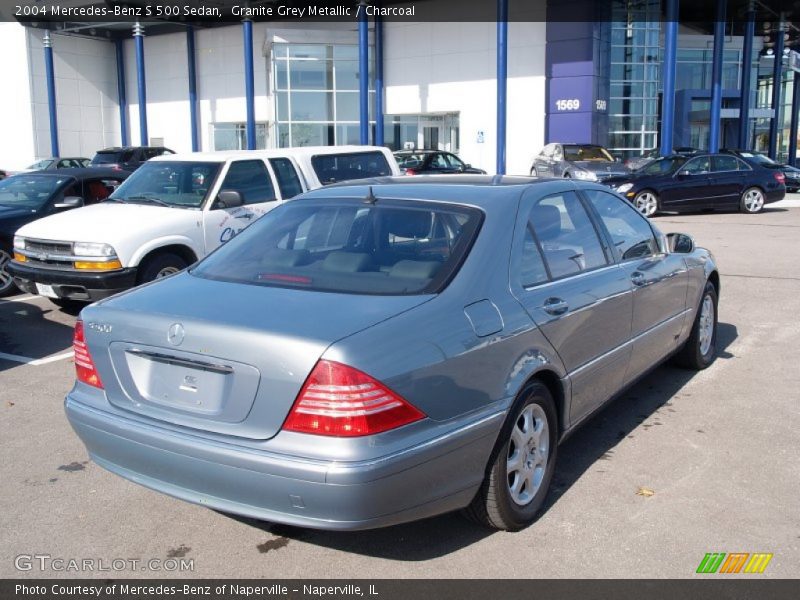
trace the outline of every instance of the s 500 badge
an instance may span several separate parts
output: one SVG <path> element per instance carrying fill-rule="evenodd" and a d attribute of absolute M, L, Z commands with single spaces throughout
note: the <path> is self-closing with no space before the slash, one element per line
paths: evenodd
<path fill-rule="evenodd" d="M 96 331 L 100 333 L 111 333 L 112 329 L 112 325 L 107 323 L 88 322 L 88 326 L 89 328 Z"/>

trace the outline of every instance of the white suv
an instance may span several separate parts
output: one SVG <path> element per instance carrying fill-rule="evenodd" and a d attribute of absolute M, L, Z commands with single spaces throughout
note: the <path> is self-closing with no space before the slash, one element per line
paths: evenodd
<path fill-rule="evenodd" d="M 49 297 L 59 305 L 75 301 L 95 301 L 131 287 L 180 271 L 232 238 L 251 223 L 279 204 L 305 191 L 332 183 L 369 177 L 399 175 L 400 171 L 391 152 L 383 147 L 340 146 L 292 148 L 269 150 L 164 155 L 148 160 L 104 202 L 37 220 L 19 229 L 14 238 L 14 259 L 7 268 L 23 291 Z"/>

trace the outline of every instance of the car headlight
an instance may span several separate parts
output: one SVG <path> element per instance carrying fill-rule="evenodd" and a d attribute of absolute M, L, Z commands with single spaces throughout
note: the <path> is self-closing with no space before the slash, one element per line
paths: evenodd
<path fill-rule="evenodd" d="M 73 245 L 73 254 L 76 256 L 111 257 L 117 256 L 114 249 L 111 245 L 103 243 L 97 243 L 75 242 Z"/>
<path fill-rule="evenodd" d="M 575 171 L 574 174 L 577 179 L 596 181 L 597 177 L 595 173 L 590 171 Z"/>
<path fill-rule="evenodd" d="M 18 236 L 14 236 L 13 241 L 13 245 L 14 249 L 23 250 L 25 249 L 25 238 Z"/>
<path fill-rule="evenodd" d="M 628 191 L 633 187 L 633 183 L 624 183 L 616 188 L 616 191 L 620 193 L 624 193 Z"/>

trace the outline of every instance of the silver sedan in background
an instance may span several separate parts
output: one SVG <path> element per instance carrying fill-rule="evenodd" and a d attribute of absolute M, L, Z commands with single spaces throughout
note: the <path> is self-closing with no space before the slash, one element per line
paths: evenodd
<path fill-rule="evenodd" d="M 462 509 L 480 524 L 513 531 L 532 523 L 543 504 L 555 469 L 558 443 L 613 397 L 670 356 L 692 369 L 704 369 L 715 359 L 719 276 L 713 257 L 684 234 L 664 235 L 622 198 L 601 185 L 567 180 L 451 176 L 373 180 L 312 191 L 274 210 L 189 270 L 84 308 L 75 331 L 76 384 L 65 400 L 67 416 L 95 462 L 120 476 L 175 497 L 223 511 L 288 524 L 327 529 L 363 529 L 389 525 Z"/>

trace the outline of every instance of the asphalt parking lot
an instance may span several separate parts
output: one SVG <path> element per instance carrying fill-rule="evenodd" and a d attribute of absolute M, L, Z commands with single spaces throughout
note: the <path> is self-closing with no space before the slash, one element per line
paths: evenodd
<path fill-rule="evenodd" d="M 517 578 L 542 577 L 691 577 L 707 552 L 767 552 L 775 555 L 762 577 L 797 577 L 800 560 L 800 374 L 796 361 L 800 332 L 800 193 L 791 198 L 756 215 L 712 213 L 655 218 L 662 231 L 684 231 L 715 253 L 722 273 L 718 361 L 701 374 L 662 366 L 612 404 L 562 446 L 553 489 L 545 512 L 535 524 L 520 533 L 491 533 L 453 514 L 383 530 L 354 533 L 318 532 L 235 518 L 158 494 L 116 477 L 91 463 L 63 415 L 62 400 L 74 377 L 70 349 L 74 316 L 43 299 L 22 295 L 0 301 L 0 508 L 0 577 L 108 576 L 108 572 L 41 571 L 35 562 L 27 572 L 14 567 L 19 555 L 48 555 L 53 558 L 104 561 L 191 558 L 194 570 L 179 572 L 124 569 L 113 576 L 437 578 L 488 577 Z"/>

